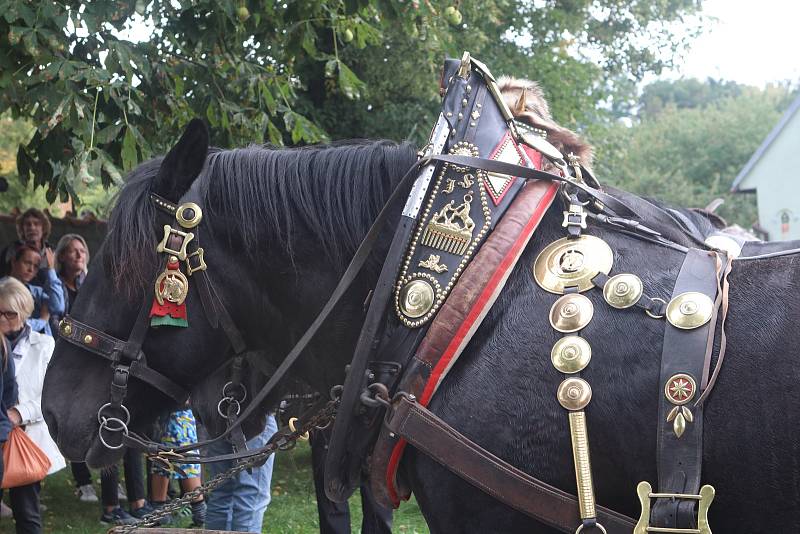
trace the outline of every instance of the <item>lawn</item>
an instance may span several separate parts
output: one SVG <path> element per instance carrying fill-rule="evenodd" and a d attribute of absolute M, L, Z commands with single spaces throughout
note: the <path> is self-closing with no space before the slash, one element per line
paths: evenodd
<path fill-rule="evenodd" d="M 292 451 L 277 453 L 272 486 L 272 501 L 265 515 L 263 532 L 273 534 L 310 534 L 319 532 L 315 496 L 310 466 L 310 449 L 305 442 Z M 70 472 L 68 468 L 48 478 L 42 490 L 42 502 L 48 507 L 44 514 L 44 534 L 104 534 L 108 527 L 99 522 L 100 508 L 99 504 L 81 503 L 74 494 L 74 488 Z M 405 534 L 421 534 L 429 532 L 413 498 L 395 512 L 393 532 Z M 353 533 L 358 533 L 360 529 L 361 511 L 360 499 L 357 492 L 350 501 Z M 4 518 L 0 523 L 0 534 L 13 534 L 12 521 Z M 190 520 L 184 517 L 178 524 L 174 527 L 188 527 Z M 99 475 L 94 471 L 97 491 L 99 495 Z"/>

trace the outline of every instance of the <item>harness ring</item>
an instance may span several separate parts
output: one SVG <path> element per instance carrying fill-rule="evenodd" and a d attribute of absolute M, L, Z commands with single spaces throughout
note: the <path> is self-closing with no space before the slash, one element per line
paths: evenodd
<path fill-rule="evenodd" d="M 221 399 L 218 404 L 217 407 L 218 414 L 223 418 L 227 420 L 229 418 L 227 414 L 223 412 L 222 407 L 223 403 L 227 401 L 230 404 L 236 403 L 236 410 L 235 415 L 238 416 L 241 410 L 241 406 L 240 402 L 236 399 L 232 397 L 226 396 Z"/>

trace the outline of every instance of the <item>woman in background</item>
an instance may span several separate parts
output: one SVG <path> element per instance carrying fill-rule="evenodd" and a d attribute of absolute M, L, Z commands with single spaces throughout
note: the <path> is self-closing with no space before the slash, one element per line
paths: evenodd
<path fill-rule="evenodd" d="M 24 426 L 26 434 L 50 458 L 51 466 L 48 475 L 65 467 L 65 461 L 51 437 L 41 411 L 41 399 L 44 376 L 54 348 L 53 337 L 32 331 L 26 321 L 34 309 L 33 299 L 28 289 L 12 276 L 0 280 L 0 331 L 10 342 L 9 361 L 13 359 L 18 390 L 17 403 L 7 408 L 7 416 L 14 426 Z M 41 485 L 38 481 L 28 485 L 16 487 L 9 490 L 17 534 L 41 534 L 42 528 L 39 495 Z"/>

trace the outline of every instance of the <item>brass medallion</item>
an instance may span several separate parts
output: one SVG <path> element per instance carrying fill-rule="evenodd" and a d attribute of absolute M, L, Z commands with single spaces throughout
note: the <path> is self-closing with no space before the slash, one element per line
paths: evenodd
<path fill-rule="evenodd" d="M 561 338 L 556 342 L 551 351 L 551 360 L 554 367 L 559 371 L 565 374 L 570 374 L 582 371 L 589 363 L 591 359 L 591 347 L 585 339 L 579 336 L 574 335 L 570 335 Z"/>
<path fill-rule="evenodd" d="M 714 304 L 710 297 L 702 293 L 696 292 L 686 292 L 678 295 L 671 300 L 667 306 L 666 311 L 667 321 L 675 327 L 681 329 L 693 329 L 704 325 L 710 320 L 713 314 Z"/>
<path fill-rule="evenodd" d="M 399 292 L 399 307 L 403 314 L 410 318 L 415 319 L 424 316 L 433 306 L 435 299 L 435 292 L 433 287 L 428 281 L 420 279 L 414 279 L 407 283 Z"/>
<path fill-rule="evenodd" d="M 606 302 L 611 306 L 618 309 L 624 309 L 634 306 L 640 299 L 643 293 L 643 284 L 640 278 L 633 274 L 624 273 L 616 275 L 610 278 L 606 283 L 603 289 L 603 295 Z"/>
<path fill-rule="evenodd" d="M 571 333 L 582 329 L 590 322 L 593 316 L 593 304 L 586 296 L 576 293 L 564 295 L 555 301 L 551 308 L 549 317 L 551 326 L 556 330 L 563 333 Z"/>
<path fill-rule="evenodd" d="M 471 204 L 473 197 L 472 191 L 463 196 L 463 202 L 456 207 L 453 199 L 433 216 L 422 237 L 421 244 L 433 248 L 457 255 L 463 255 L 472 239 L 475 223 L 470 216 Z"/>
<path fill-rule="evenodd" d="M 673 404 L 677 406 L 683 405 L 689 403 L 695 395 L 696 391 L 696 383 L 693 377 L 684 373 L 679 373 L 671 377 L 666 383 L 664 392 L 667 399 Z"/>
<path fill-rule="evenodd" d="M 171 257 L 167 267 L 157 278 L 155 282 L 155 294 L 158 304 L 163 306 L 165 300 L 173 303 L 179 305 L 183 303 L 188 293 L 188 278 L 177 268 L 177 257 Z"/>
<path fill-rule="evenodd" d="M 591 400 L 592 395 L 592 391 L 588 382 L 580 378 L 573 377 L 562 381 L 557 392 L 557 398 L 562 407 L 570 411 L 576 411 L 581 410 L 587 406 Z"/>
<path fill-rule="evenodd" d="M 577 286 L 579 293 L 594 287 L 592 279 L 599 273 L 609 274 L 613 264 L 613 251 L 602 239 L 588 235 L 582 235 L 578 238 L 562 238 L 550 244 L 541 251 L 534 262 L 533 269 L 534 278 L 539 285 L 548 292 L 559 294 L 563 294 L 565 287 Z"/>

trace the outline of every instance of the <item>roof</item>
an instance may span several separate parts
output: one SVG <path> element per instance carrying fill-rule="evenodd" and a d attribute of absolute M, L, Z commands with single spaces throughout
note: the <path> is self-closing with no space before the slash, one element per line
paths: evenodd
<path fill-rule="evenodd" d="M 767 150 L 772 143 L 778 136 L 794 115 L 800 108 L 800 94 L 793 102 L 777 124 L 754 153 L 742 169 L 735 179 L 731 187 L 732 192 L 746 191 L 738 189 L 740 184 L 755 166 Z"/>

